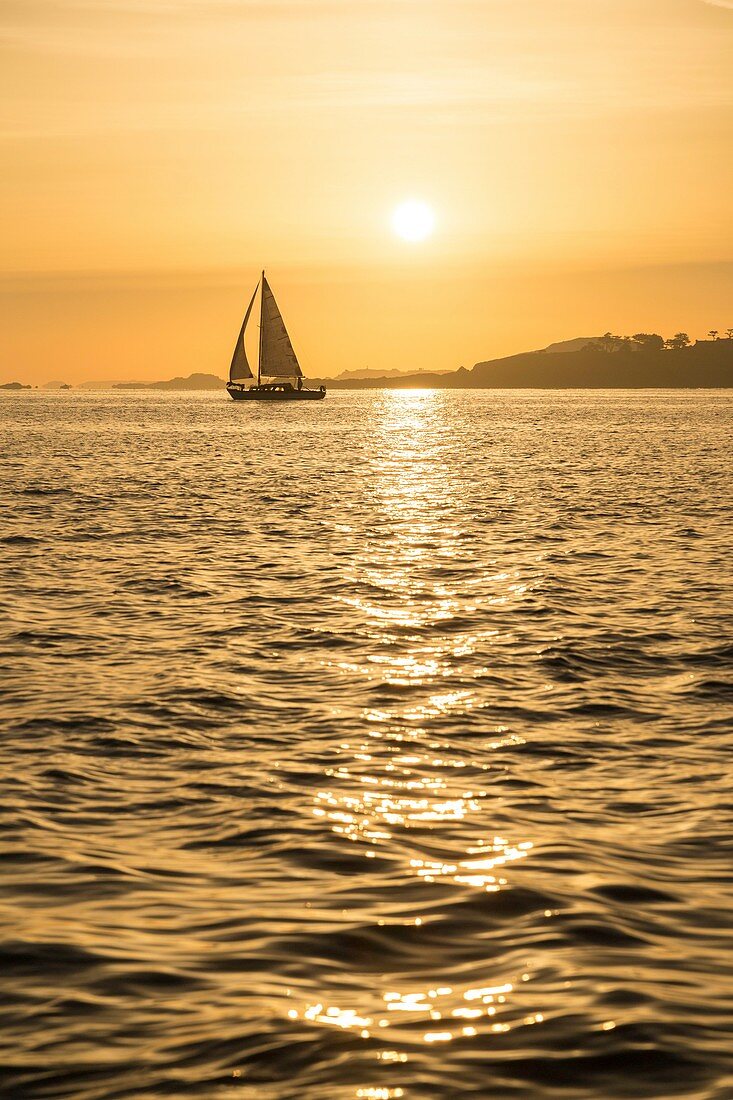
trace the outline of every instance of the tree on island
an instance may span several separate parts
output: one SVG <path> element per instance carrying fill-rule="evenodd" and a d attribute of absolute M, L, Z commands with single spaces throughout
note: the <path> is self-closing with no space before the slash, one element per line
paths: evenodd
<path fill-rule="evenodd" d="M 684 332 L 679 332 L 665 340 L 661 335 L 654 333 L 637 332 L 632 337 L 615 335 L 609 331 L 597 338 L 586 343 L 583 350 L 607 353 L 632 352 L 656 353 L 665 350 L 681 350 L 691 346 L 692 342 L 688 334 Z M 707 335 L 712 342 L 719 342 L 722 338 L 718 329 L 709 330 Z M 733 341 L 733 328 L 728 328 L 725 332 L 726 340 Z"/>
<path fill-rule="evenodd" d="M 661 335 L 654 333 L 637 333 L 633 335 L 632 340 L 639 345 L 642 350 L 649 351 L 659 351 L 663 349 L 665 342 Z"/>
<path fill-rule="evenodd" d="M 590 342 L 587 346 L 592 349 L 609 353 L 618 351 L 629 342 L 627 337 L 616 336 L 609 331 L 594 341 Z"/>

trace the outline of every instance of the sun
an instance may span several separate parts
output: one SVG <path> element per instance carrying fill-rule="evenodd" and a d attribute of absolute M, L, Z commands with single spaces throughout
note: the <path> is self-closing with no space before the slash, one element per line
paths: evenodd
<path fill-rule="evenodd" d="M 428 204 L 421 200 L 410 199 L 401 203 L 393 212 L 391 221 L 394 232 L 404 240 L 414 243 L 425 240 L 433 231 L 435 224 L 434 212 Z"/>

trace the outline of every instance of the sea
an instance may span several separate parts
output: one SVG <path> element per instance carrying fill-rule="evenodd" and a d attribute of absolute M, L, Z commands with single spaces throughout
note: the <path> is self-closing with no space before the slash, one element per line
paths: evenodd
<path fill-rule="evenodd" d="M 35 391 L 0 396 L 3 734 L 0 751 L 0 1093 L 11 1100 L 284 1100 L 726 1098 L 733 1097 L 733 869 L 731 767 L 733 736 L 733 391 L 333 391 L 320 403 L 233 403 L 225 393 Z"/>

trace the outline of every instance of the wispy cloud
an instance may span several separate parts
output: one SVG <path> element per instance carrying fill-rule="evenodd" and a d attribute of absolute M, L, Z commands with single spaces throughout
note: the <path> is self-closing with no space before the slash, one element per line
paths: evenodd
<path fill-rule="evenodd" d="M 702 0 L 707 4 L 728 9 L 733 10 L 733 0 Z"/>
<path fill-rule="evenodd" d="M 507 102 L 537 102 L 562 93 L 564 85 L 558 81 L 523 79 L 515 75 L 476 67 L 463 67 L 460 71 L 450 70 L 442 72 L 372 71 L 323 73 L 305 81 L 301 86 L 301 102 L 312 106 L 386 108 L 477 106 L 482 104 L 497 105 Z"/>

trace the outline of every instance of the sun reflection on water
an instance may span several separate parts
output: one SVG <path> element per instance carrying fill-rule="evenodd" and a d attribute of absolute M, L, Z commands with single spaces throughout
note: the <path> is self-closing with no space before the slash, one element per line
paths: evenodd
<path fill-rule="evenodd" d="M 371 464 L 383 529 L 375 533 L 368 557 L 352 565 L 353 590 L 342 599 L 368 626 L 369 652 L 362 662 L 334 662 L 352 680 L 359 677 L 375 695 L 363 709 L 361 734 L 343 739 L 326 774 L 328 781 L 313 797 L 312 812 L 340 840 L 354 843 L 369 860 L 380 856 L 389 861 L 390 900 L 373 918 L 378 928 L 431 926 L 441 915 L 433 909 L 432 891 L 449 887 L 459 895 L 494 894 L 510 886 L 506 869 L 529 855 L 533 846 L 529 838 L 501 836 L 494 817 L 492 754 L 524 744 L 521 738 L 499 723 L 477 725 L 483 710 L 480 680 L 490 674 L 486 654 L 502 639 L 485 610 L 519 594 L 518 577 L 494 567 L 487 570 L 463 540 L 462 505 L 444 459 L 438 406 L 443 396 L 429 392 L 385 395 L 381 406 L 382 426 Z M 376 1055 L 385 1066 L 409 1060 L 411 1045 L 450 1043 L 539 1023 L 544 1018 L 515 993 L 530 976 L 526 972 L 514 981 L 456 986 L 427 980 L 424 989 L 401 988 L 398 982 L 381 992 L 367 978 L 358 1004 L 326 994 L 289 1011 L 290 1017 L 310 1025 L 353 1032 L 366 1041 L 385 1040 L 389 1044 Z M 397 888 L 412 881 L 425 889 L 424 905 L 415 901 L 414 887 L 404 903 Z M 394 1090 L 376 1088 L 358 1093 L 365 1096 L 398 1095 Z M 462 719 L 472 722 L 470 737 L 455 735 Z"/>
<path fill-rule="evenodd" d="M 438 985 L 422 990 L 388 990 L 382 994 L 381 1003 L 375 1000 L 368 1011 L 345 1008 L 320 1001 L 289 1010 L 288 1018 L 330 1028 L 354 1031 L 362 1039 L 403 1045 L 407 1050 L 395 1046 L 378 1052 L 378 1059 L 390 1062 L 406 1062 L 410 1059 L 409 1047 L 417 1043 L 448 1042 L 478 1035 L 499 1035 L 517 1029 L 545 1023 L 543 1012 L 526 1011 L 525 983 L 530 981 L 530 973 L 522 972 L 516 981 L 487 986 L 458 988 Z"/>

